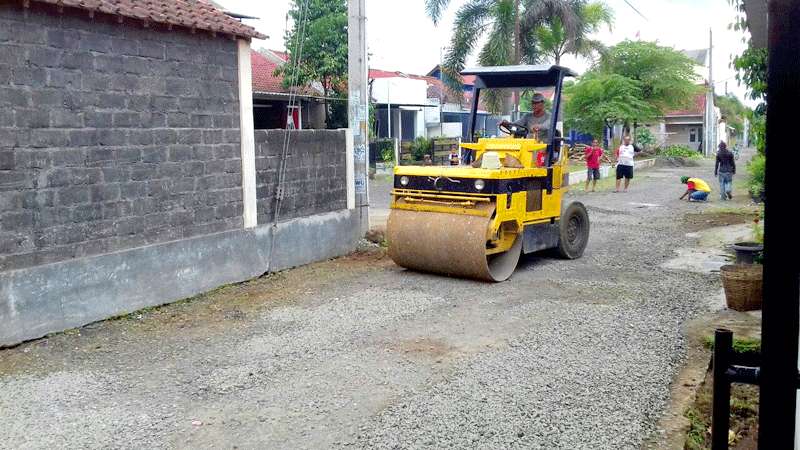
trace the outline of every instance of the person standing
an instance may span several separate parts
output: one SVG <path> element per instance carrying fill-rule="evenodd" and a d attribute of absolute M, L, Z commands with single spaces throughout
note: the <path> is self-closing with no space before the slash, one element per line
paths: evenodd
<path fill-rule="evenodd" d="M 600 177 L 600 160 L 603 155 L 603 149 L 599 146 L 597 138 L 592 140 L 592 145 L 585 149 L 585 158 L 587 169 L 587 177 L 585 185 L 585 191 L 588 192 L 590 181 L 592 182 L 592 192 L 595 192 L 596 185 L 597 181 Z"/>
<path fill-rule="evenodd" d="M 719 143 L 719 149 L 716 156 L 715 169 L 714 175 L 718 177 L 720 188 L 720 196 L 723 201 L 732 199 L 732 180 L 736 172 L 736 168 L 734 155 L 727 147 L 726 143 L 724 141 Z"/>
<path fill-rule="evenodd" d="M 636 146 L 632 144 L 630 134 L 623 137 L 623 143 L 616 151 L 617 164 L 616 167 L 616 187 L 614 192 L 619 192 L 621 181 L 624 177 L 624 191 L 627 192 L 630 182 L 633 177 L 634 167 L 634 156 L 636 152 L 641 151 Z"/>

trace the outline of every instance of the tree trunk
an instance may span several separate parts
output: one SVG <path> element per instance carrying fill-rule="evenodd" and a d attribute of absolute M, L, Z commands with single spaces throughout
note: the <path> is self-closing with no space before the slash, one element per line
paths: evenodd
<path fill-rule="evenodd" d="M 327 83 L 323 83 L 324 106 L 325 118 L 325 124 L 326 128 L 330 129 L 330 119 L 329 102 L 328 98 L 329 96 Z"/>

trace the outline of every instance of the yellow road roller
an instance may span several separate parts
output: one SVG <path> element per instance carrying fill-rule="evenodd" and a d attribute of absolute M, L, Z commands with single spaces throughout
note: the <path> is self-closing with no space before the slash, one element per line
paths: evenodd
<path fill-rule="evenodd" d="M 502 121 L 498 127 L 501 137 L 480 138 L 475 142 L 461 144 L 462 153 L 474 155 L 474 160 L 457 166 L 395 166 L 391 206 L 387 226 L 388 254 L 396 264 L 413 270 L 495 282 L 507 280 L 514 271 L 521 255 L 551 249 L 562 257 L 572 259 L 582 256 L 589 238 L 589 217 L 583 204 L 576 201 L 564 206 L 562 197 L 567 188 L 567 152 L 559 131 L 560 125 L 561 88 L 564 78 L 576 75 L 567 68 L 557 66 L 499 66 L 466 70 L 461 74 L 476 76 L 469 123 L 469 136 L 475 136 L 477 120 L 486 121 L 486 114 L 479 115 L 481 93 L 493 101 L 502 101 L 512 94 L 531 99 L 531 112 L 514 122 Z"/>

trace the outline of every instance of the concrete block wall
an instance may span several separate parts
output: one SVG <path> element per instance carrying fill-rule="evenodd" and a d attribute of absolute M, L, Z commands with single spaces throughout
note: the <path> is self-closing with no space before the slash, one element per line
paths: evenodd
<path fill-rule="evenodd" d="M 133 23 L 118 23 L 99 14 L 93 19 L 68 9 L 61 14 L 33 5 L 26 13 L 19 2 L 0 3 L 0 272 L 240 228 L 242 224 L 242 201 L 236 41 L 200 33 L 148 29 Z"/>
<path fill-rule="evenodd" d="M 281 131 L 250 133 L 253 118 L 248 116 L 250 92 L 248 42 L 175 28 L 171 31 L 126 20 L 122 24 L 99 13 L 90 19 L 87 13 L 33 2 L 24 10 L 19 2 L 0 2 L 0 347 L 148 307 L 171 302 L 262 274 L 343 255 L 355 249 L 364 215 L 353 208 L 353 147 L 346 130 L 290 132 L 285 199 L 278 226 L 272 227 L 277 171 L 285 134 Z"/>
<path fill-rule="evenodd" d="M 285 142 L 288 138 L 288 148 L 284 186 L 284 194 L 279 215 L 279 221 L 345 209 L 347 205 L 347 187 L 346 130 L 257 130 L 255 136 L 257 207 L 259 224 L 268 224 L 274 221 L 276 192 L 278 181 L 278 172 Z"/>

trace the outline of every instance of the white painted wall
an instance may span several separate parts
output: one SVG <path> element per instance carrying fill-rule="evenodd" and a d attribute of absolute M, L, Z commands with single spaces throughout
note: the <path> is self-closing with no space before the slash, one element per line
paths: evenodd
<path fill-rule="evenodd" d="M 373 80 L 372 85 L 372 98 L 377 103 L 383 104 L 390 103 L 394 105 L 423 105 L 427 104 L 427 83 L 423 80 L 418 80 L 398 77 L 392 78 L 378 78 Z"/>
<path fill-rule="evenodd" d="M 462 136 L 462 126 L 460 122 L 458 123 L 446 123 L 429 125 L 427 128 L 428 135 L 427 136 L 428 138 L 441 137 L 454 138 L 458 138 Z"/>

